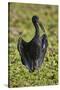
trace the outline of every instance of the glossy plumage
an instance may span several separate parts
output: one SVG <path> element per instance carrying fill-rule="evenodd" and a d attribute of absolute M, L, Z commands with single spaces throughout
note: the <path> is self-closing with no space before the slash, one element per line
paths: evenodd
<path fill-rule="evenodd" d="M 26 66 L 29 70 L 30 71 L 34 71 L 34 70 L 39 68 L 37 67 L 40 67 L 44 60 L 45 52 L 46 54 L 48 44 L 47 37 L 45 33 L 44 27 L 42 26 L 41 22 L 39 23 L 39 18 L 37 16 L 33 16 L 32 19 L 33 24 L 35 28 L 35 35 L 31 41 L 30 42 L 26 42 L 22 39 L 19 38 L 18 41 L 18 45 L 17 46 L 19 53 L 21 56 L 21 58 L 22 64 Z M 40 26 L 44 33 L 41 37 L 39 34 L 39 24 Z"/>

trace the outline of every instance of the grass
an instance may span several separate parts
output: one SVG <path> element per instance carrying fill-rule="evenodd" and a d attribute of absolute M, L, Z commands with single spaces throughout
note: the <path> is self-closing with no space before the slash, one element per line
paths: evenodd
<path fill-rule="evenodd" d="M 7 6 L 9 6 L 9 10 L 8 15 L 9 20 L 8 23 L 9 23 L 8 27 L 10 31 L 8 32 L 9 36 L 8 35 L 9 39 L 8 45 L 9 51 L 9 55 L 8 53 L 9 61 L 8 65 L 9 69 L 8 67 L 9 71 L 8 73 L 9 81 L 9 87 L 19 87 L 30 86 L 34 86 L 51 85 L 57 85 L 58 83 L 58 6 L 50 5 L 39 5 L 31 4 L 15 3 L 11 3 Z M 17 47 L 18 38 L 21 37 L 18 34 L 18 32 L 22 32 L 21 38 L 22 37 L 25 41 L 29 42 L 33 37 L 35 33 L 34 27 L 32 23 L 31 19 L 33 15 L 35 15 L 39 16 L 40 21 L 42 22 L 45 28 L 46 33 L 48 38 L 48 47 L 47 52 L 44 59 L 44 63 L 42 65 L 40 69 L 39 67 L 39 71 L 36 71 L 32 73 L 29 72 L 23 64 L 22 66 L 21 59 L 21 58 L 18 52 Z"/>

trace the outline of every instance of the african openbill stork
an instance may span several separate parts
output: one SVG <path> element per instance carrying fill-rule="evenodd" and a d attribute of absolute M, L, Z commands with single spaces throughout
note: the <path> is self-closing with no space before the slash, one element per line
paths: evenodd
<path fill-rule="evenodd" d="M 33 16 L 32 19 L 33 24 L 35 28 L 35 34 L 33 38 L 30 42 L 27 42 L 22 39 L 19 38 L 18 41 L 18 45 L 17 46 L 19 53 L 21 56 L 21 58 L 22 64 L 26 66 L 29 70 L 30 71 L 34 71 L 34 70 L 39 68 L 37 67 L 40 67 L 44 60 L 45 52 L 46 54 L 48 44 L 47 37 L 45 33 L 45 30 L 41 22 L 39 22 L 39 20 L 38 16 Z M 39 31 L 39 25 L 44 33 L 42 36 L 40 36 Z"/>

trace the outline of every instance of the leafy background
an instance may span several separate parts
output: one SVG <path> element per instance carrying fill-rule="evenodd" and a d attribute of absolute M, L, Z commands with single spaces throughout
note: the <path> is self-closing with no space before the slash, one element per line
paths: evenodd
<path fill-rule="evenodd" d="M 9 3 L 8 6 L 8 20 L 9 18 L 8 23 L 9 23 L 8 26 L 8 39 L 9 37 L 8 44 L 8 50 L 9 48 L 8 53 L 9 53 L 8 55 L 9 59 L 8 64 L 8 70 L 9 68 L 8 72 L 9 86 L 10 87 L 18 87 L 29 86 L 33 86 L 50 85 L 57 85 L 58 83 L 58 6 L 50 5 L 43 5 L 35 4 L 13 3 Z M 35 15 L 39 16 L 40 21 L 42 22 L 45 28 L 46 33 L 48 38 L 48 47 L 47 52 L 44 59 L 44 63 L 42 65 L 40 69 L 39 67 L 39 71 L 36 71 L 32 73 L 29 72 L 23 64 L 22 66 L 21 59 L 21 58 L 17 49 L 17 46 L 18 38 L 21 37 L 26 41 L 29 42 L 33 37 L 35 33 L 34 27 L 32 23 L 32 19 L 31 21 L 33 15 Z M 20 36 L 19 34 L 20 31 Z"/>

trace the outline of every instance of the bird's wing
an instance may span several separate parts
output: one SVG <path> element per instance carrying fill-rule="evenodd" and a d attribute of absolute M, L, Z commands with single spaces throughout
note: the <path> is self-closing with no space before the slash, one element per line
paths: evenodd
<path fill-rule="evenodd" d="M 19 52 L 20 49 L 20 38 L 19 38 L 17 44 L 17 48 Z"/>
<path fill-rule="evenodd" d="M 41 49 L 42 53 L 45 53 L 47 49 L 48 43 L 47 37 L 46 34 L 43 34 L 41 38 Z"/>
<path fill-rule="evenodd" d="M 26 66 L 30 71 L 31 69 L 32 65 L 31 67 L 32 64 L 30 63 L 32 63 L 28 52 L 26 51 L 26 47 L 24 46 L 25 42 L 21 41 L 18 40 L 18 45 L 17 45 L 19 53 L 20 53 L 21 57 L 22 64 Z"/>
<path fill-rule="evenodd" d="M 47 36 L 44 34 L 40 39 L 40 45 L 41 43 L 40 51 L 40 55 L 38 59 L 36 61 L 36 68 L 40 67 L 44 60 L 44 57 L 47 50 L 48 43 Z"/>
<path fill-rule="evenodd" d="M 32 64 L 31 59 L 28 52 L 25 51 L 24 53 L 24 49 L 21 48 L 21 58 L 22 64 L 24 64 L 29 70 L 30 71 L 32 67 Z"/>

